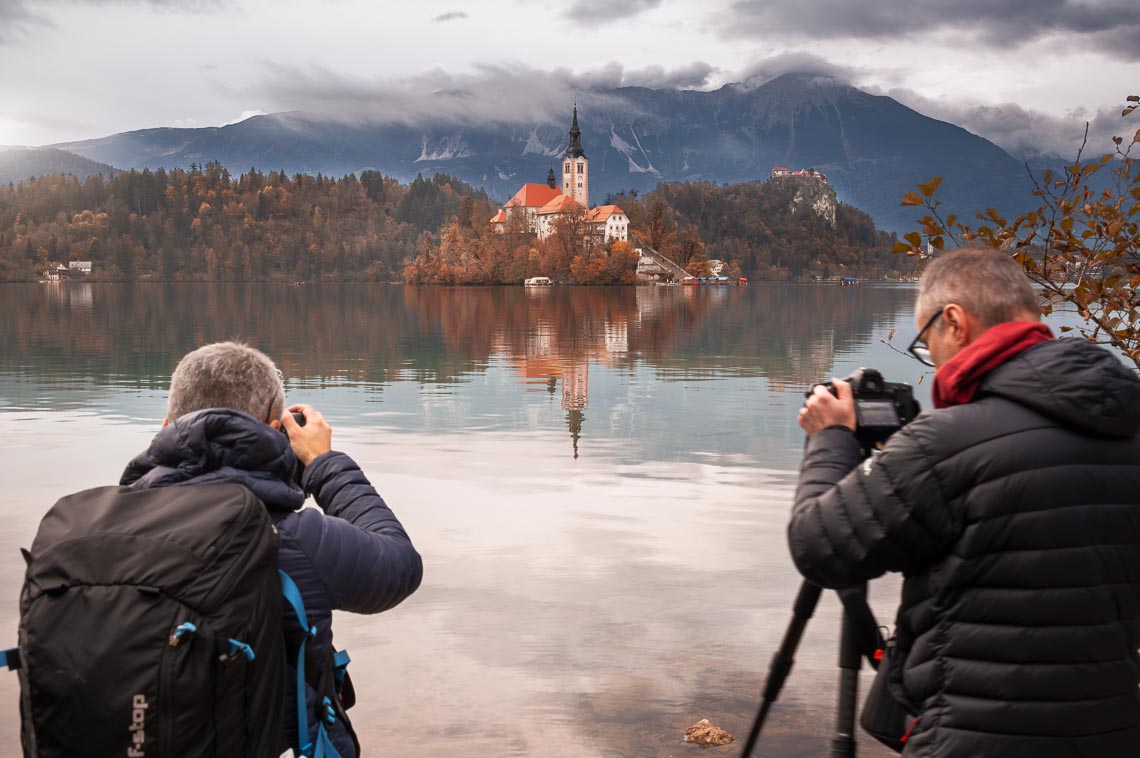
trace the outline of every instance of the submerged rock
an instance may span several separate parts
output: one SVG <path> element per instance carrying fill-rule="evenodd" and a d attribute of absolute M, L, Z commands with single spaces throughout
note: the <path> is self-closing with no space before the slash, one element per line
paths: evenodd
<path fill-rule="evenodd" d="M 707 719 L 703 719 L 685 731 L 684 741 L 696 744 L 703 748 L 727 745 L 734 741 L 734 737 L 723 729 L 713 724 Z"/>

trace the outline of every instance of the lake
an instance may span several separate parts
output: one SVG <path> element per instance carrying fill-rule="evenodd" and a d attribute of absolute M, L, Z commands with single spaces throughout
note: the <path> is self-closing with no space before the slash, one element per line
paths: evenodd
<path fill-rule="evenodd" d="M 393 611 L 374 617 L 337 615 L 336 642 L 351 651 L 358 704 L 350 713 L 368 756 L 682 756 L 701 751 L 682 742 L 684 729 L 705 717 L 736 735 L 739 742 L 712 754 L 736 756 L 755 713 L 769 660 L 779 645 L 799 583 L 783 539 L 804 437 L 794 417 L 810 384 L 866 366 L 878 367 L 887 380 L 913 383 L 923 407 L 929 407 L 929 369 L 885 344 L 894 329 L 899 350 L 913 338 L 913 286 L 756 285 L 716 288 L 423 288 L 364 284 L 264 285 L 61 284 L 0 286 L 0 440 L 6 476 L 1 501 L 7 526 L 0 535 L 0 643 L 15 644 L 23 565 L 18 549 L 30 545 L 40 518 L 58 497 L 80 489 L 115 483 L 127 461 L 145 447 L 163 420 L 169 374 L 182 354 L 206 342 L 240 337 L 271 355 L 284 373 L 288 400 L 316 405 L 334 426 L 334 447 L 354 456 L 404 524 L 426 563 L 422 589 Z M 838 602 L 825 594 L 756 755 L 811 756 L 826 754 L 834 720 Z M 0 677 L 0 741 L 18 745 L 18 687 L 15 674 Z M 892 622 L 899 582 L 888 577 L 872 585 L 872 601 L 882 623 Z M 864 736 L 860 755 L 891 755 Z"/>

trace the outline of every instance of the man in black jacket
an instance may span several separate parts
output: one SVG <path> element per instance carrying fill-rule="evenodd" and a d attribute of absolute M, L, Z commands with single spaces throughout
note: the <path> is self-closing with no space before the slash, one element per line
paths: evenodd
<path fill-rule="evenodd" d="M 1122 758 L 1140 755 L 1140 382 L 1114 355 L 1083 340 L 1055 340 L 1040 321 L 1036 293 L 1012 259 L 989 249 L 966 249 L 934 259 L 922 276 L 917 303 L 915 354 L 937 367 L 933 390 L 935 406 L 893 436 L 880 454 L 863 462 L 854 434 L 855 416 L 850 385 L 836 380 L 838 398 L 819 387 L 800 412 L 800 423 L 809 436 L 788 534 L 793 559 L 805 579 L 831 589 L 850 586 L 895 570 L 905 576 L 889 675 L 892 692 L 914 716 L 903 755 L 945 758 Z"/>

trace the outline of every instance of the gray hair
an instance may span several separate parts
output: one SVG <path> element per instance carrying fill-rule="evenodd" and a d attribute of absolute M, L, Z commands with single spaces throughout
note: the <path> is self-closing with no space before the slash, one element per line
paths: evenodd
<path fill-rule="evenodd" d="M 230 341 L 206 345 L 185 355 L 178 364 L 172 375 L 168 401 L 167 417 L 172 421 L 186 414 L 208 408 L 226 408 L 243 412 L 263 421 L 278 419 L 284 414 L 285 398 L 282 377 L 272 360 L 261 352 L 241 342 Z"/>
<path fill-rule="evenodd" d="M 916 305 L 918 315 L 933 314 L 936 309 L 955 302 L 977 319 L 984 328 L 1011 321 L 1040 320 L 1040 306 L 1038 296 L 1028 278 L 1018 263 L 1008 254 L 987 247 L 971 246 L 958 249 L 938 257 L 928 264 L 921 277 Z"/>

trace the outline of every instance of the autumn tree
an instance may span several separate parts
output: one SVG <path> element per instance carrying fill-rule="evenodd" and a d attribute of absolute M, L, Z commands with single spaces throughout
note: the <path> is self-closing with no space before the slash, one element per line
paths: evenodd
<path fill-rule="evenodd" d="M 1032 176 L 1037 207 L 1010 220 L 991 208 L 975 216 L 977 224 L 964 223 L 957 214 L 945 213 L 935 195 L 942 181 L 939 176 L 919 186 L 919 191 L 904 194 L 901 204 L 925 209 L 920 230 L 909 232 L 894 250 L 921 258 L 949 247 L 970 243 L 985 245 L 1009 252 L 1023 267 L 1028 277 L 1041 287 L 1043 313 L 1049 313 L 1057 302 L 1069 303 L 1086 322 L 1077 331 L 1088 340 L 1116 348 L 1140 370 L 1140 215 L 1140 171 L 1131 152 L 1140 140 L 1140 129 L 1128 140 L 1114 136 L 1115 150 L 1085 161 L 1088 128 L 1075 160 L 1059 173 L 1049 169 Z M 1103 189 L 1094 188 L 1090 180 L 1105 171 L 1110 175 Z M 1140 102 L 1140 96 L 1130 96 L 1121 117 L 1128 116 Z"/>
<path fill-rule="evenodd" d="M 640 228 L 649 247 L 663 254 L 672 258 L 674 254 L 673 249 L 677 231 L 677 226 L 673 211 L 663 199 L 658 199 L 650 204 L 644 215 Z"/>

